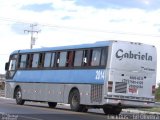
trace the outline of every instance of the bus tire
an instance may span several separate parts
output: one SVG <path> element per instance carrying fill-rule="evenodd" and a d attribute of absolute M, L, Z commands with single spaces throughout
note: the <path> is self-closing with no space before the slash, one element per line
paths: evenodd
<path fill-rule="evenodd" d="M 119 115 L 122 110 L 122 108 L 116 107 L 111 107 L 113 108 L 108 107 L 104 107 L 103 110 L 106 115 L 110 114 L 111 115 Z"/>
<path fill-rule="evenodd" d="M 119 115 L 121 113 L 122 109 L 123 108 L 117 107 L 113 107 L 112 110 L 112 114 L 115 115 Z"/>
<path fill-rule="evenodd" d="M 88 112 L 88 108 L 84 105 L 82 105 L 82 112 Z"/>
<path fill-rule="evenodd" d="M 113 109 L 106 107 L 104 107 L 103 110 L 106 115 L 111 114 L 111 110 Z"/>
<path fill-rule="evenodd" d="M 78 112 L 87 112 L 88 110 L 84 105 L 80 105 L 80 95 L 78 90 L 76 89 L 72 91 L 71 92 L 69 96 L 69 101 L 71 109 L 72 110 Z"/>
<path fill-rule="evenodd" d="M 15 91 L 15 95 L 16 103 L 19 105 L 23 105 L 25 101 L 22 99 L 22 92 L 20 87 L 18 87 Z"/>
<path fill-rule="evenodd" d="M 48 102 L 49 107 L 51 108 L 55 108 L 57 104 L 57 102 Z"/>

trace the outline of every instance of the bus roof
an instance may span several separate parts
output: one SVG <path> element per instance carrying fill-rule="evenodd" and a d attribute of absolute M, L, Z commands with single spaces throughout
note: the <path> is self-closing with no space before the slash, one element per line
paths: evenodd
<path fill-rule="evenodd" d="M 52 47 L 45 47 L 41 48 L 31 49 L 17 50 L 14 51 L 10 54 L 23 53 L 29 53 L 36 52 L 40 52 L 44 51 L 42 52 L 46 51 L 59 50 L 63 50 L 76 49 L 87 48 L 96 47 L 100 47 L 109 46 L 115 41 L 100 41 L 98 42 L 86 44 L 74 45 L 67 45 L 69 46 L 65 45 L 67 46 Z"/>
<path fill-rule="evenodd" d="M 60 46 L 56 47 L 45 47 L 32 49 L 16 50 L 11 53 L 11 54 L 22 53 L 31 53 L 40 52 L 44 52 L 58 50 L 66 50 L 79 49 L 88 48 L 97 47 L 101 47 L 110 46 L 115 42 L 117 42 L 122 43 L 120 42 L 132 44 L 145 45 L 149 45 L 147 44 L 139 43 L 135 42 L 123 41 L 110 40 L 108 41 L 97 41 L 99 42 L 85 44 L 73 45 Z M 151 46 L 150 44 L 149 46 Z M 152 47 L 154 47 L 153 45 Z"/>

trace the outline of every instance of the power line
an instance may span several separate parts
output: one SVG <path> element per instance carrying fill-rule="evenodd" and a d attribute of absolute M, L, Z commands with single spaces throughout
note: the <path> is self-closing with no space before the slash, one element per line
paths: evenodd
<path fill-rule="evenodd" d="M 145 36 L 156 37 L 160 37 L 160 35 L 154 34 L 144 34 L 140 33 L 126 32 L 113 31 L 103 30 L 91 29 L 76 27 L 62 26 L 58 25 L 46 24 L 37 24 L 40 26 L 54 28 L 70 29 L 73 30 L 88 31 L 93 32 L 99 32 L 103 33 L 101 32 L 106 33 L 117 34 L 132 35 Z M 15 22 L 13 23 L 24 24 L 32 24 L 30 22 L 26 22 L 14 19 L 8 18 L 4 18 L 0 17 L 0 20 L 4 21 Z"/>
<path fill-rule="evenodd" d="M 155 34 L 146 34 L 138 33 L 124 32 L 113 31 L 103 30 L 92 29 L 82 28 L 76 27 L 62 26 L 53 25 L 47 24 L 41 24 L 41 26 L 49 27 L 56 28 L 71 29 L 79 30 L 84 31 L 100 32 L 106 33 L 119 34 L 136 35 L 143 36 L 160 37 L 160 35 L 155 35 L 157 34 L 153 35 Z"/>
<path fill-rule="evenodd" d="M 6 54 L 0 54 L 1 55 L 9 55 L 10 53 Z"/>
<path fill-rule="evenodd" d="M 32 24 L 29 22 L 25 22 L 20 20 L 9 18 L 4 18 L 0 17 L 0 21 L 5 21 L 17 23 L 22 24 Z"/>

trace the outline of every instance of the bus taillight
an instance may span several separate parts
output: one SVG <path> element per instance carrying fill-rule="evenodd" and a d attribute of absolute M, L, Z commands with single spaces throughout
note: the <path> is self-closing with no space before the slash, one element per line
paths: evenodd
<path fill-rule="evenodd" d="M 108 92 L 112 92 L 113 85 L 113 81 L 108 81 Z"/>

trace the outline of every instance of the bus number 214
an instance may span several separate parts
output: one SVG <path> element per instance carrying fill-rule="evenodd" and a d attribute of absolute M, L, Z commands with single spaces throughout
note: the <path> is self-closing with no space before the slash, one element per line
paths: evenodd
<path fill-rule="evenodd" d="M 98 70 L 96 71 L 96 75 L 95 79 L 98 80 L 102 80 L 100 79 L 104 80 L 105 78 L 105 72 L 102 70 Z"/>

